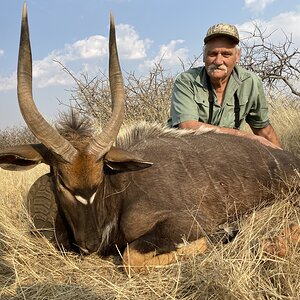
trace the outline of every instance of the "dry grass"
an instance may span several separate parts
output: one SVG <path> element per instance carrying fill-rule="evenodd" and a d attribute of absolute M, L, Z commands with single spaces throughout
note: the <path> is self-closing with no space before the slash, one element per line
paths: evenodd
<path fill-rule="evenodd" d="M 299 100 L 294 102 L 290 102 L 286 99 L 277 100 L 277 101 L 270 104 L 270 112 L 272 124 L 280 138 L 282 145 L 284 149 L 294 153 L 300 157 L 300 111 Z"/>
<path fill-rule="evenodd" d="M 234 241 L 226 245 L 213 246 L 211 251 L 203 255 L 191 257 L 183 260 L 179 257 L 176 264 L 154 270 L 148 275 L 134 275 L 130 278 L 124 273 L 119 265 L 114 263 L 114 258 L 104 260 L 94 255 L 82 257 L 71 253 L 59 253 L 46 239 L 32 236 L 30 232 L 30 221 L 26 212 L 24 199 L 28 189 L 36 178 L 47 171 L 46 167 L 40 166 L 30 171 L 14 173 L 0 170 L 0 206 L 0 299 L 75 299 L 140 299 L 253 299 L 300 299 L 300 248 L 292 247 L 288 256 L 284 258 L 265 256 L 259 246 L 259 241 L 263 238 L 275 236 L 288 226 L 288 222 L 292 220 L 298 223 L 300 219 L 299 196 L 291 195 L 282 196 L 283 200 L 272 206 L 259 211 L 248 216 L 246 220 L 241 222 L 241 231 Z"/>

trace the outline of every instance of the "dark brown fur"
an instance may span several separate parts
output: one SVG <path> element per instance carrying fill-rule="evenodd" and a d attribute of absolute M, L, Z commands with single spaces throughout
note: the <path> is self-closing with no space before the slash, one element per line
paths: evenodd
<path fill-rule="evenodd" d="M 260 206 L 272 203 L 275 194 L 283 185 L 282 180 L 289 181 L 295 174 L 295 169 L 300 169 L 300 160 L 288 152 L 269 148 L 247 139 L 212 132 L 196 133 L 161 128 L 157 125 L 141 124 L 126 130 L 117 139 L 115 144 L 148 161 L 153 162 L 153 167 L 137 171 L 114 171 L 104 166 L 105 177 L 98 188 L 97 199 L 91 208 L 83 207 L 77 208 L 88 215 L 89 220 L 94 218 L 94 224 L 86 224 L 85 242 L 90 244 L 102 254 L 110 254 L 116 244 L 121 250 L 129 243 L 134 243 L 136 249 L 141 252 L 155 251 L 162 253 L 176 249 L 176 245 L 185 240 L 191 241 L 206 235 L 215 234 L 220 224 L 238 217 Z M 82 177 L 89 176 L 82 173 Z"/>
<path fill-rule="evenodd" d="M 296 170 L 300 171 L 300 160 L 288 152 L 267 147 L 249 139 L 212 132 L 192 132 L 173 129 L 164 129 L 157 125 L 140 124 L 123 131 L 119 136 L 114 147 L 100 160 L 85 152 L 83 145 L 89 144 L 89 137 L 87 127 L 91 125 L 72 120 L 70 126 L 64 125 L 65 136 L 72 134 L 73 139 L 72 143 L 80 152 L 72 164 L 62 162 L 43 146 L 26 145 L 13 149 L 18 156 L 12 155 L 13 151 L 4 150 L 0 151 L 0 166 L 7 168 L 11 165 L 18 169 L 23 169 L 22 155 L 26 162 L 26 167 L 32 166 L 41 161 L 51 165 L 51 173 L 58 210 L 56 225 L 56 235 L 58 244 L 68 248 L 80 250 L 87 253 L 96 252 L 102 255 L 108 255 L 124 249 L 128 244 L 131 250 L 141 254 L 154 253 L 153 255 L 168 253 L 176 249 L 184 241 L 193 241 L 205 236 L 213 236 L 218 233 L 219 225 L 236 219 L 253 210 L 273 202 L 277 193 L 288 184 L 297 180 Z M 83 204 L 76 200 L 76 194 L 88 200 L 95 191 L 96 195 L 92 203 Z"/>

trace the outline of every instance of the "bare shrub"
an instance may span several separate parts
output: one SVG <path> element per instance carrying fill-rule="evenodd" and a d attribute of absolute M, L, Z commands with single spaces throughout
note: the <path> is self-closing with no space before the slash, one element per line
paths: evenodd
<path fill-rule="evenodd" d="M 166 126 L 169 113 L 171 96 L 174 80 L 172 76 L 166 76 L 166 72 L 160 64 L 157 64 L 148 74 L 138 77 L 134 72 L 125 74 L 125 112 L 124 123 L 129 123 L 142 121 L 151 122 L 156 122 Z M 71 105 L 77 108 L 81 113 L 94 119 L 95 123 L 103 127 L 109 119 L 111 114 L 111 101 L 108 77 L 102 72 L 99 78 L 94 78 L 90 79 L 88 76 L 83 74 L 80 78 L 76 78 L 70 71 L 65 69 L 73 78 L 76 84 L 75 88 L 71 90 Z"/>
<path fill-rule="evenodd" d="M 267 28 L 262 28 L 258 23 L 253 23 L 254 27 L 253 32 L 248 32 L 246 37 L 241 41 L 242 53 L 240 64 L 247 69 L 252 71 L 260 76 L 264 84 L 266 91 L 272 95 L 277 91 L 281 93 L 283 91 L 294 94 L 295 96 L 300 97 L 299 83 L 300 77 L 300 51 L 293 43 L 292 35 L 289 35 L 282 31 L 282 35 L 285 37 L 285 41 L 276 43 L 272 41 L 276 31 L 267 34 Z"/>
<path fill-rule="evenodd" d="M 13 127 L 8 127 L 4 130 L 0 130 L 0 149 L 6 147 L 20 144 L 37 143 L 36 139 L 28 128 L 24 126 L 15 126 Z"/>

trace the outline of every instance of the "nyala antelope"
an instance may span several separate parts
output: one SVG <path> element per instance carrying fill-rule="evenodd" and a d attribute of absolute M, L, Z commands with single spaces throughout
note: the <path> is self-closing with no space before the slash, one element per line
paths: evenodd
<path fill-rule="evenodd" d="M 124 86 L 118 57 L 113 16 L 110 22 L 109 55 L 109 77 L 113 107 L 111 117 L 107 125 L 100 134 L 96 134 L 88 123 L 79 118 L 75 114 L 71 114 L 69 123 L 59 130 L 51 126 L 42 116 L 35 105 L 32 94 L 32 61 L 26 5 L 24 3 L 17 74 L 19 106 L 26 124 L 40 143 L 13 146 L 0 151 L 0 166 L 5 169 L 18 171 L 32 168 L 41 163 L 50 165 L 50 173 L 41 177 L 32 187 L 29 194 L 31 213 L 37 227 L 43 228 L 42 222 L 53 222 L 55 233 L 52 240 L 60 247 L 87 254 L 96 252 L 103 256 L 121 252 L 125 266 L 146 267 L 159 264 L 166 264 L 175 261 L 177 253 L 192 251 L 204 251 L 207 247 L 207 239 L 218 233 L 220 224 L 238 218 L 264 204 L 271 204 L 274 200 L 274 194 L 283 188 L 283 182 L 292 182 L 300 168 L 300 159 L 286 151 L 272 148 L 246 138 L 209 131 L 187 131 L 162 128 L 156 125 L 139 124 L 131 127 L 119 134 L 124 116 Z"/>

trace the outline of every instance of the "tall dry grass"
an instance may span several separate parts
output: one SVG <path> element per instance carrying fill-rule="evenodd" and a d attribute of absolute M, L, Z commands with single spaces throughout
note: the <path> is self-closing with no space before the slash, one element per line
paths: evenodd
<path fill-rule="evenodd" d="M 270 111 L 271 121 L 279 137 L 281 142 L 284 149 L 293 153 L 300 157 L 300 98 L 296 101 L 290 101 L 286 98 L 278 98 L 277 100 L 270 103 Z"/>

